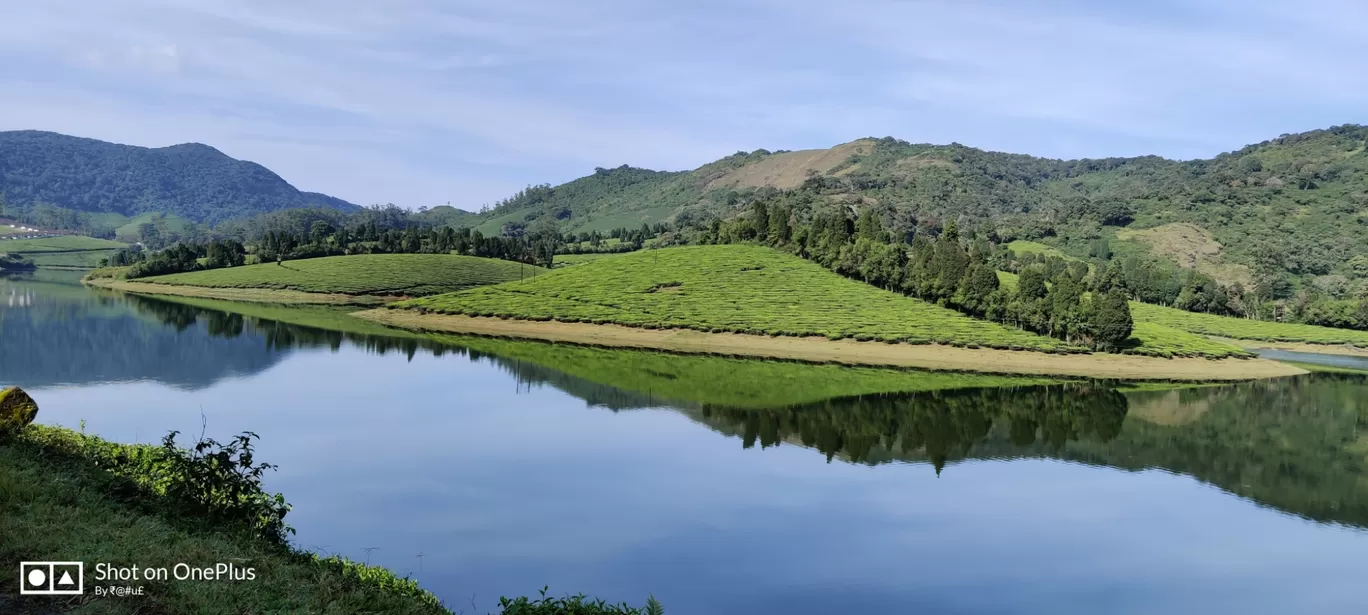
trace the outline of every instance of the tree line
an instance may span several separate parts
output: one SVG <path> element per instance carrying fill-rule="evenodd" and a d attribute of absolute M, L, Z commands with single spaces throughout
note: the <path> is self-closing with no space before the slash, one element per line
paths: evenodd
<path fill-rule="evenodd" d="M 934 240 L 923 232 L 909 240 L 889 234 L 869 207 L 853 218 L 844 206 L 814 213 L 805 223 L 790 206 L 755 200 L 747 215 L 724 221 L 715 219 L 699 237 L 701 243 L 761 242 L 796 254 L 844 276 L 961 311 L 969 315 L 1014 326 L 1102 350 L 1122 349 L 1132 331 L 1133 323 L 1124 289 L 1101 278 L 1090 277 L 1086 264 L 1052 271 L 1032 266 L 1024 268 L 1017 289 L 1005 288 L 996 272 L 1007 251 L 982 237 L 962 237 L 953 220 Z"/>
<path fill-rule="evenodd" d="M 829 462 L 838 455 L 852 462 L 872 465 L 916 455 L 931 461 L 938 474 L 948 461 L 970 457 L 976 444 L 988 438 L 996 425 L 1006 424 L 1006 432 L 1013 447 L 1025 449 L 1039 442 L 1057 452 L 1069 442 L 1084 439 L 1109 442 L 1120 433 L 1129 407 L 1126 398 L 1114 389 L 1092 385 L 979 389 L 925 393 L 863 396 L 855 399 L 838 399 L 780 409 L 756 410 L 706 406 L 700 411 L 705 423 L 740 434 L 744 448 L 777 446 L 787 440 L 795 440 L 824 454 Z"/>

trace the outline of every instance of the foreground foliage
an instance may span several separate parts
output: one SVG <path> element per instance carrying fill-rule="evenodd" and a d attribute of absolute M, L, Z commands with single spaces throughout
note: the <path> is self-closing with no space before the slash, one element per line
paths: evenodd
<path fill-rule="evenodd" d="M 515 599 L 503 598 L 499 601 L 502 615 L 664 615 L 664 608 L 654 597 L 650 597 L 643 608 L 638 609 L 624 603 L 613 605 L 601 600 L 590 600 L 581 594 L 562 598 L 547 598 L 547 587 L 540 590 L 540 597 L 536 599 L 521 597 Z"/>
<path fill-rule="evenodd" d="M 686 328 L 704 331 L 797 336 L 819 335 L 834 339 L 870 340 L 1064 352 L 1080 350 L 1061 341 L 971 318 L 955 312 L 834 275 L 816 265 L 762 246 L 734 245 L 686 247 L 639 252 L 556 270 L 534 279 L 402 302 L 391 307 L 445 313 L 571 322 L 610 323 L 649 328 Z"/>
<path fill-rule="evenodd" d="M 260 525 L 260 517 L 282 518 L 284 502 L 263 492 L 254 469 L 264 468 L 250 459 L 250 448 L 234 442 L 223 448 L 203 440 L 188 451 L 170 445 L 121 445 L 60 428 L 30 426 L 16 438 L 0 443 L 0 549 L 0 557 L 8 561 L 82 558 L 90 569 L 98 562 L 172 567 L 179 562 L 210 564 L 231 559 L 240 567 L 256 569 L 256 580 L 250 583 L 211 583 L 145 582 L 147 596 L 82 603 L 75 612 L 131 614 L 135 613 L 314 612 L 448 614 L 436 598 L 409 579 L 399 578 L 384 569 L 294 550 L 283 543 L 278 524 Z M 38 602 L 5 595 L 14 589 L 7 583 L 0 590 L 0 605 L 11 599 L 21 613 L 25 604 L 44 609 Z"/>
<path fill-rule="evenodd" d="M 129 615 L 141 613 L 362 613 L 408 615 L 448 615 L 452 612 L 410 578 L 401 578 L 386 569 L 296 550 L 286 544 L 283 518 L 289 508 L 281 496 L 264 492 L 260 477 L 273 467 L 253 460 L 254 434 L 244 434 L 224 444 L 202 438 L 187 450 L 175 445 L 176 433 L 169 434 L 160 446 L 119 444 L 60 428 L 31 425 L 18 433 L 0 437 L 0 537 L 0 558 L 11 561 L 82 559 L 90 570 L 97 563 L 165 567 L 184 562 L 202 566 L 232 560 L 240 569 L 253 568 L 256 576 L 253 582 L 193 583 L 142 580 L 146 595 L 115 600 L 87 597 L 72 612 Z M 500 612 L 509 615 L 577 614 L 632 615 L 664 612 L 653 598 L 640 610 L 582 598 L 546 599 L 544 592 L 540 600 L 502 598 Z M 48 612 L 52 601 L 16 596 L 12 584 L 0 585 L 0 606 L 7 612 Z"/>
<path fill-rule="evenodd" d="M 545 271 L 539 268 L 519 263 L 494 259 L 442 254 L 372 254 L 333 257 L 243 266 L 143 278 L 143 282 L 224 288 L 259 288 L 324 293 L 414 295 L 429 295 L 530 277 Z"/>

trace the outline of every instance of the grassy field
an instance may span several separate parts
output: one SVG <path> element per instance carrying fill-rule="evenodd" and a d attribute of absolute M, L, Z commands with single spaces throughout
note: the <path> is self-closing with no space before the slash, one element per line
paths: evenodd
<path fill-rule="evenodd" d="M 144 278 L 136 281 L 150 283 L 218 288 L 290 290 L 317 293 L 335 293 L 353 295 L 400 295 L 419 296 L 448 292 L 544 274 L 544 269 L 514 262 L 483 258 L 436 254 L 375 254 L 329 257 L 253 265 Z"/>
<path fill-rule="evenodd" d="M 1172 308 L 1132 302 L 1130 307 L 1135 321 L 1157 324 L 1180 330 L 1198 334 L 1219 336 L 1232 339 L 1280 342 L 1299 342 L 1315 344 L 1368 346 L 1368 332 L 1298 324 L 1268 322 L 1189 312 Z"/>
<path fill-rule="evenodd" d="M 554 267 L 559 268 L 559 267 L 577 265 L 612 257 L 619 256 L 624 253 L 585 253 L 583 254 L 564 254 L 556 255 L 554 259 Z"/>
<path fill-rule="evenodd" d="M 1070 260 L 1077 260 L 1064 254 L 1063 252 L 1051 246 L 1037 242 L 1022 240 L 1018 240 L 1007 243 L 1008 249 L 1019 254 L 1043 254 L 1047 256 L 1056 256 L 1063 259 Z"/>
<path fill-rule="evenodd" d="M 18 253 L 33 261 L 38 267 L 67 267 L 90 268 L 97 267 L 100 259 L 109 257 L 119 250 L 128 246 L 123 243 L 83 236 L 72 235 L 38 239 L 0 240 L 0 252 Z"/>
<path fill-rule="evenodd" d="M 1075 350 L 1061 341 L 966 317 L 956 312 L 841 277 L 803 259 L 763 247 L 740 245 L 682 247 L 638 252 L 553 271 L 537 278 L 399 303 L 392 306 L 441 313 L 571 322 L 611 323 L 648 328 L 679 328 L 703 331 L 795 336 L 821 336 L 919 344 L 928 343 L 1053 351 Z"/>
<path fill-rule="evenodd" d="M 1248 357 L 1252 354 L 1234 345 L 1215 340 L 1196 334 L 1151 322 L 1137 320 L 1124 352 L 1128 354 L 1167 357 L 1202 357 L 1213 358 L 1236 357 Z"/>
<path fill-rule="evenodd" d="M 63 252 L 89 250 L 100 250 L 121 249 L 128 246 L 123 243 L 83 236 L 70 235 L 36 239 L 21 239 L 0 241 L 0 251 L 16 253 L 32 254 L 48 252 Z"/>
<path fill-rule="evenodd" d="M 174 233 L 184 233 L 192 224 L 187 220 L 178 216 L 152 212 L 147 212 L 128 219 L 116 228 L 115 237 L 121 240 L 138 241 L 142 239 L 139 233 L 139 225 L 146 223 L 151 223 L 159 219 L 164 220 L 164 224 L 168 230 Z"/>

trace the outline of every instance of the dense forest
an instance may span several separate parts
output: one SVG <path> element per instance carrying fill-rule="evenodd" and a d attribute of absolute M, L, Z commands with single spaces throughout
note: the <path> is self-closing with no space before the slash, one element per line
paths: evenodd
<path fill-rule="evenodd" d="M 210 223 L 287 208 L 316 206 L 355 211 L 357 206 L 327 195 L 299 191 L 276 174 L 255 163 L 233 159 L 211 147 L 193 143 L 160 148 L 144 148 L 38 131 L 0 132 L 0 191 L 11 215 L 49 226 L 83 231 L 96 236 L 112 236 L 113 229 L 130 217 L 149 212 L 171 214 L 193 222 Z"/>

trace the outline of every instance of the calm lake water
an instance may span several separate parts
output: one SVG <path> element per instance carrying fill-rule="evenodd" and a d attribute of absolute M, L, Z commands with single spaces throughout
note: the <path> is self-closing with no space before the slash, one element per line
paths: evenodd
<path fill-rule="evenodd" d="M 127 297 L 84 289 L 67 273 L 0 278 L 0 383 L 25 386 L 40 403 L 42 423 L 76 427 L 122 442 L 154 442 L 171 429 L 223 439 L 245 429 L 261 434 L 260 457 L 280 466 L 268 485 L 288 497 L 298 544 L 410 573 L 454 608 L 470 613 L 494 612 L 499 594 L 578 593 L 639 603 L 653 592 L 672 614 L 987 613 L 1366 613 L 1368 607 L 1368 384 L 1362 377 L 1324 374 L 1274 381 L 1169 390 L 675 356 L 471 338 L 423 338 L 350 321 L 334 310 L 240 306 Z"/>

